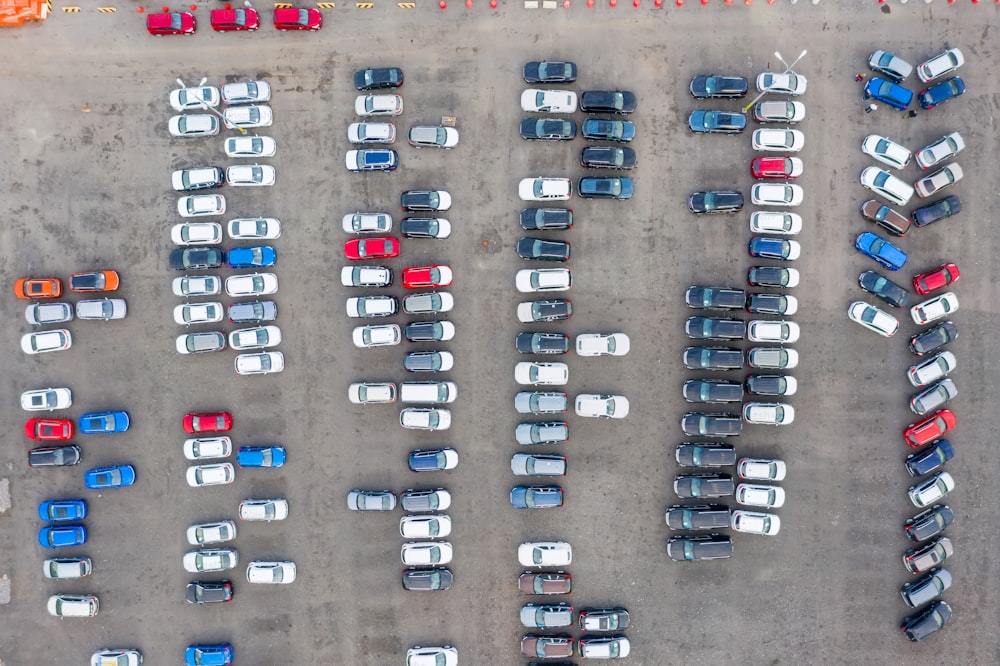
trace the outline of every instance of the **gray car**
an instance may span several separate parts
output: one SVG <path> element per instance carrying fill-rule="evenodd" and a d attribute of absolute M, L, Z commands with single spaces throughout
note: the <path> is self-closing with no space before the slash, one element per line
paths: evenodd
<path fill-rule="evenodd" d="M 524 627 L 533 628 L 554 628 L 572 626 L 573 607 L 568 604 L 544 605 L 526 604 L 520 611 L 520 621 Z"/>
<path fill-rule="evenodd" d="M 276 320 L 277 308 L 275 301 L 267 301 L 257 301 L 242 303 L 235 303 L 228 306 L 228 318 L 231 323 L 256 323 Z"/>
<path fill-rule="evenodd" d="M 734 482 L 730 475 L 710 473 L 698 473 L 675 476 L 674 489 L 676 495 L 681 498 L 726 497 L 734 494 Z"/>
<path fill-rule="evenodd" d="M 569 437 L 569 431 L 567 422 L 539 422 L 537 423 L 521 423 L 516 427 L 515 436 L 518 444 L 527 445 L 560 443 L 567 441 Z"/>
<path fill-rule="evenodd" d="M 348 493 L 347 503 L 350 510 L 357 511 L 390 511 L 394 509 L 396 505 L 396 496 L 389 490 L 380 491 L 354 490 Z"/>
<path fill-rule="evenodd" d="M 451 503 L 451 494 L 443 488 L 438 489 L 418 490 L 407 490 L 401 496 L 401 503 L 403 511 L 412 512 L 419 512 L 442 511 L 448 509 Z"/>
<path fill-rule="evenodd" d="M 518 413 L 531 414 L 563 413 L 568 410 L 569 401 L 567 393 L 553 392 L 519 392 L 515 397 L 515 408 Z"/>
<path fill-rule="evenodd" d="M 734 414 L 718 414 L 688 413 L 682 418 L 681 425 L 683 432 L 688 435 L 709 436 L 736 436 L 742 433 L 742 422 L 739 416 Z"/>
<path fill-rule="evenodd" d="M 72 305 L 68 303 L 54 302 L 56 303 L 40 303 L 27 306 L 25 313 L 25 317 L 28 323 L 34 325 L 42 325 L 60 323 L 72 321 L 74 317 Z"/>
<path fill-rule="evenodd" d="M 952 577 L 946 569 L 938 567 L 930 570 L 914 581 L 904 584 L 900 590 L 900 594 L 904 602 L 908 606 L 915 608 L 931 601 L 945 592 L 952 585 Z"/>
<path fill-rule="evenodd" d="M 454 363 L 453 355 L 449 352 L 443 351 L 427 351 L 425 352 L 412 352 L 405 355 L 403 361 L 404 369 L 409 372 L 446 372 L 452 370 Z"/>
<path fill-rule="evenodd" d="M 722 529 L 729 528 L 731 521 L 731 512 L 725 505 L 709 504 L 702 505 L 673 505 L 666 511 L 665 522 L 670 530 L 691 530 Z"/>
<path fill-rule="evenodd" d="M 453 582 L 453 574 L 448 568 L 430 568 L 428 569 L 408 569 L 403 572 L 402 579 L 402 584 L 405 590 L 422 591 L 443 591 L 449 589 Z"/>
<path fill-rule="evenodd" d="M 929 413 L 939 408 L 957 396 L 957 389 L 952 380 L 946 378 L 938 382 L 912 397 L 909 403 L 910 409 L 916 414 L 921 416 Z"/>
<path fill-rule="evenodd" d="M 512 457 L 510 466 L 512 473 L 519 476 L 565 476 L 567 469 L 567 458 L 561 455 L 547 454 L 516 454 Z"/>
<path fill-rule="evenodd" d="M 76 308 L 76 314 L 79 320 L 104 320 L 123 319 L 127 313 L 127 307 L 125 299 L 107 299 L 78 301 Z"/>

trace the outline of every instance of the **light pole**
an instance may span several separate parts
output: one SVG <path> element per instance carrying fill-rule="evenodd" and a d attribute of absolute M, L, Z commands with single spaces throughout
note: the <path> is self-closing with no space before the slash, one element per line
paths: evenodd
<path fill-rule="evenodd" d="M 775 51 L 773 55 L 787 67 L 782 74 L 790 72 L 794 66 L 796 64 L 807 54 L 807 50 L 803 50 L 795 60 L 789 66 L 781 56 L 779 52 Z M 767 93 L 771 91 L 771 88 L 765 88 L 750 102 L 742 108 L 742 112 L 745 113 L 758 101 Z"/>
<path fill-rule="evenodd" d="M 214 108 L 208 105 L 199 95 L 192 92 L 191 96 L 201 104 L 202 108 L 216 114 L 227 128 L 235 129 L 242 134 L 247 134 L 246 130 L 243 128 L 235 126 L 228 122 L 224 115 Z M 185 83 L 178 77 L 175 82 L 182 87 L 180 88 L 188 89 Z M 197 85 L 197 89 L 201 87 L 207 82 L 207 77 L 203 77 Z"/>

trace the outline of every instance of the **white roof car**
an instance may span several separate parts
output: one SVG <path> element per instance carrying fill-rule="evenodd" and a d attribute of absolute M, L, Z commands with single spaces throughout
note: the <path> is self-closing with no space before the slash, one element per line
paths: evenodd
<path fill-rule="evenodd" d="M 807 88 L 807 78 L 793 72 L 776 73 L 766 72 L 758 75 L 756 82 L 758 92 L 780 93 L 798 96 L 804 94 Z"/>
<path fill-rule="evenodd" d="M 387 233 L 391 231 L 393 224 L 393 217 L 388 213 L 369 213 L 358 212 L 345 215 L 342 220 L 342 226 L 344 231 L 348 233 Z"/>
<path fill-rule="evenodd" d="M 174 225 L 171 230 L 171 239 L 174 244 L 181 246 L 206 245 L 216 245 L 222 243 L 222 228 L 220 224 L 215 222 L 187 222 Z"/>
<path fill-rule="evenodd" d="M 913 320 L 917 325 L 924 325 L 939 319 L 950 315 L 959 309 L 959 302 L 956 295 L 952 292 L 947 292 L 928 299 L 911 307 L 910 313 Z"/>
<path fill-rule="evenodd" d="M 247 275 L 236 275 L 228 277 L 225 282 L 225 288 L 228 295 L 232 297 L 255 295 L 264 295 L 276 293 L 278 286 L 277 276 L 273 273 L 255 273 Z"/>
<path fill-rule="evenodd" d="M 225 109 L 223 114 L 227 127 L 245 128 L 251 128 L 266 127 L 271 125 L 273 121 L 273 116 L 271 107 L 264 105 L 258 106 L 246 106 L 232 107 Z"/>
<path fill-rule="evenodd" d="M 753 534 L 774 536 L 780 531 L 780 518 L 774 514 L 741 510 L 734 510 L 731 515 L 731 526 L 734 531 Z"/>
<path fill-rule="evenodd" d="M 860 181 L 863 186 L 896 205 L 905 206 L 913 195 L 913 187 L 885 170 L 874 166 L 864 168 L 860 176 Z"/>
<path fill-rule="evenodd" d="M 177 213 L 183 217 L 193 217 L 211 215 L 220 215 L 225 213 L 226 209 L 226 200 L 224 196 L 212 194 L 205 194 L 201 195 L 190 195 L 179 198 L 177 204 Z"/>
<path fill-rule="evenodd" d="M 170 106 L 176 111 L 184 111 L 194 109 L 202 109 L 206 105 L 213 108 L 219 106 L 220 96 L 220 90 L 212 85 L 192 88 L 182 88 L 171 91 L 169 98 Z"/>
<path fill-rule="evenodd" d="M 517 550 L 518 560 L 522 566 L 533 567 L 564 566 L 572 563 L 572 548 L 570 544 L 565 542 L 526 542 L 519 545 Z"/>
<path fill-rule="evenodd" d="M 959 164 L 955 163 L 950 163 L 928 176 L 922 178 L 914 184 L 914 189 L 921 198 L 926 198 L 961 180 L 964 175 L 963 171 Z"/>
<path fill-rule="evenodd" d="M 759 506 L 769 508 L 778 508 L 784 505 L 785 495 L 784 491 L 780 486 L 762 485 L 742 483 L 737 486 L 735 495 L 736 499 L 739 504 L 752 506 Z"/>
<path fill-rule="evenodd" d="M 917 163 L 922 169 L 926 169 L 936 165 L 954 157 L 965 148 L 964 140 L 958 132 L 953 132 L 944 136 L 927 146 L 915 152 L 915 158 Z"/>
<path fill-rule="evenodd" d="M 567 469 L 567 460 L 565 456 L 554 454 L 515 454 L 511 459 L 510 467 L 513 474 L 520 476 L 565 476 Z"/>
<path fill-rule="evenodd" d="M 409 542 L 402 546 L 400 555 L 402 563 L 407 566 L 421 566 L 444 565 L 450 563 L 453 557 L 453 546 L 448 542 Z"/>
<path fill-rule="evenodd" d="M 186 534 L 188 543 L 192 545 L 205 545 L 217 543 L 223 543 L 235 539 L 236 535 L 236 523 L 231 520 L 225 520 L 221 521 L 191 525 L 187 530 Z"/>
<path fill-rule="evenodd" d="M 46 388 L 26 391 L 22 393 L 20 401 L 22 409 L 26 411 L 50 411 L 69 408 L 72 404 L 72 391 L 68 388 Z"/>
<path fill-rule="evenodd" d="M 247 82 L 237 82 L 225 84 L 221 90 L 222 99 L 225 103 L 230 105 L 243 104 L 250 104 L 269 101 L 271 96 L 271 87 L 266 81 L 249 81 Z"/>
<path fill-rule="evenodd" d="M 375 317 L 382 317 L 394 315 L 398 309 L 398 303 L 395 297 L 391 296 L 363 296 L 361 297 L 352 297 L 346 300 L 346 312 L 348 316 L 352 318 Z"/>
<path fill-rule="evenodd" d="M 45 578 L 52 579 L 72 579 L 85 577 L 91 574 L 93 569 L 91 557 L 61 557 L 59 558 L 50 558 L 43 561 L 43 574 Z"/>
<path fill-rule="evenodd" d="M 454 306 L 454 298 L 449 292 L 430 292 L 426 293 L 414 294 L 407 296 L 403 299 L 402 306 L 404 312 L 411 314 L 436 313 L 447 312 L 452 310 Z"/>
<path fill-rule="evenodd" d="M 25 334 L 21 337 L 21 348 L 24 353 L 31 355 L 68 349 L 72 346 L 72 337 L 70 331 L 66 329 L 57 329 Z"/>
<path fill-rule="evenodd" d="M 211 275 L 189 275 L 175 278 L 172 282 L 172 290 L 174 295 L 179 297 L 204 296 L 215 295 L 221 293 L 222 282 L 220 277 Z"/>
<path fill-rule="evenodd" d="M 226 180 L 228 185 L 233 186 L 270 186 L 274 185 L 276 178 L 276 173 L 274 167 L 269 165 L 237 165 L 231 166 L 226 169 Z"/>
<path fill-rule="evenodd" d="M 451 646 L 429 647 L 416 646 L 407 650 L 406 661 L 406 666 L 457 666 L 458 662 L 458 654 L 457 649 Z"/>
<path fill-rule="evenodd" d="M 142 662 L 142 653 L 136 649 L 104 648 L 94 653 L 91 658 L 90 666 L 139 666 Z"/>
<path fill-rule="evenodd" d="M 520 100 L 522 110 L 528 112 L 567 113 L 574 113 L 577 108 L 577 96 L 575 92 L 563 90 L 551 90 L 527 89 L 522 92 Z"/>
<path fill-rule="evenodd" d="M 565 385 L 568 381 L 568 366 L 564 363 L 552 363 L 520 362 L 515 365 L 514 374 L 515 380 L 521 385 Z"/>
<path fill-rule="evenodd" d="M 237 550 L 229 549 L 208 549 L 188 552 L 183 557 L 183 565 L 186 572 L 193 573 L 219 572 L 235 568 L 238 564 L 239 559 Z"/>
<path fill-rule="evenodd" d="M 265 239 L 272 240 L 281 237 L 281 225 L 279 220 L 274 218 L 238 218 L 229 221 L 227 227 L 228 236 L 234 240 L 251 240 Z"/>
<path fill-rule="evenodd" d="M 100 605 L 98 597 L 94 595 L 57 594 L 48 598 L 47 609 L 50 614 L 57 617 L 92 617 L 98 614 Z"/>
<path fill-rule="evenodd" d="M 912 157 L 911 151 L 903 146 L 883 136 L 873 134 L 867 136 L 863 141 L 861 147 L 862 152 L 870 156 L 876 160 L 896 169 L 905 169 Z"/>
<path fill-rule="evenodd" d="M 963 65 L 965 61 L 964 56 L 958 48 L 951 48 L 921 63 L 917 67 L 917 72 L 918 76 L 923 83 L 927 83 L 937 78 L 954 71 Z"/>
<path fill-rule="evenodd" d="M 752 186 L 751 191 L 751 201 L 755 205 L 796 206 L 801 205 L 805 192 L 801 186 L 793 184 L 782 184 L 760 183 Z"/>
<path fill-rule="evenodd" d="M 196 438 L 190 438 L 186 440 L 183 445 L 183 450 L 185 458 L 189 460 L 194 460 L 224 458 L 229 457 L 232 453 L 232 442 L 230 437 L 226 436 L 216 436 L 218 437 Z"/>
<path fill-rule="evenodd" d="M 624 418 L 629 414 L 630 404 L 626 396 L 599 394 L 578 394 L 575 399 L 575 410 L 577 415 L 587 417 L 610 418 Z"/>
<path fill-rule="evenodd" d="M 803 148 L 805 139 L 802 131 L 789 129 L 758 129 L 752 133 L 752 149 L 760 151 L 798 152 Z"/>
<path fill-rule="evenodd" d="M 784 479 L 786 475 L 786 465 L 783 460 L 773 459 L 764 459 L 742 458 L 737 461 L 737 471 L 740 478 L 747 480 L 780 481 Z"/>
<path fill-rule="evenodd" d="M 911 384 L 916 387 L 926 386 L 944 377 L 956 368 L 957 362 L 955 355 L 949 351 L 943 351 L 924 361 L 909 368 L 907 376 Z"/>
<path fill-rule="evenodd" d="M 797 235 L 802 229 L 802 217 L 796 213 L 786 212 L 756 211 L 750 215 L 750 231 L 756 233 L 772 233 L 784 235 Z"/>
<path fill-rule="evenodd" d="M 123 299 L 106 299 L 85 300 L 77 302 L 76 310 L 77 318 L 81 320 L 101 320 L 105 321 L 115 319 L 124 319 L 127 313 L 127 302 Z"/>
<path fill-rule="evenodd" d="M 553 268 L 551 269 L 523 269 L 518 271 L 515 278 L 516 289 L 521 292 L 526 293 L 546 291 L 565 291 L 571 288 L 572 284 L 571 270 L 563 268 Z"/>
<path fill-rule="evenodd" d="M 171 175 L 172 186 L 175 191 L 185 191 L 217 187 L 222 184 L 222 178 L 224 175 L 218 167 L 192 167 L 173 171 Z"/>
<path fill-rule="evenodd" d="M 899 327 L 899 321 L 892 315 L 876 307 L 861 301 L 855 301 L 849 306 L 848 313 L 849 319 L 868 329 L 885 337 L 890 337 L 895 334 Z"/>
<path fill-rule="evenodd" d="M 575 341 L 577 355 L 586 357 L 612 355 L 610 356 L 624 356 L 630 351 L 630 338 L 624 333 L 601 334 L 597 333 L 578 334 Z"/>
<path fill-rule="evenodd" d="M 794 343 L 799 339 L 800 333 L 799 325 L 794 322 L 786 321 L 752 320 L 747 326 L 747 336 L 750 341 L 759 342 Z"/>
<path fill-rule="evenodd" d="M 947 472 L 939 472 L 933 476 L 913 486 L 908 489 L 908 495 L 912 503 L 917 507 L 923 507 L 931 505 L 938 501 L 954 489 L 956 485 L 952 476 Z"/>
<path fill-rule="evenodd" d="M 408 407 L 401 410 L 399 420 L 402 427 L 407 429 L 430 430 L 445 430 L 450 428 L 451 422 L 451 412 L 445 409 Z"/>
<path fill-rule="evenodd" d="M 249 375 L 279 373 L 283 371 L 284 367 L 284 357 L 281 351 L 264 352 L 240 354 L 235 357 L 235 371 L 237 375 Z"/>
<path fill-rule="evenodd" d="M 175 345 L 176 351 L 180 354 L 191 354 L 222 351 L 226 346 L 226 339 L 224 334 L 219 331 L 203 331 L 201 332 L 191 333 L 178 336 L 175 341 Z"/>
<path fill-rule="evenodd" d="M 579 644 L 580 657 L 584 659 L 614 659 L 627 657 L 630 653 L 630 642 L 628 638 L 620 635 L 614 636 L 587 636 L 581 637 Z"/>
<path fill-rule="evenodd" d="M 796 367 L 799 359 L 797 351 L 793 349 L 781 347 L 755 347 L 747 351 L 747 360 L 750 367 L 755 368 L 780 369 L 791 369 Z"/>
<path fill-rule="evenodd" d="M 573 623 L 573 607 L 568 604 L 538 604 L 525 604 L 520 611 L 520 619 L 522 626 L 529 628 L 541 628 L 546 629 L 560 627 L 570 627 Z"/>
<path fill-rule="evenodd" d="M 234 468 L 232 463 L 224 463 L 201 465 L 193 465 L 188 468 L 186 475 L 188 485 L 192 487 L 199 487 L 215 485 L 222 485 L 232 483 L 235 478 Z"/>
<path fill-rule="evenodd" d="M 237 158 L 245 158 L 268 157 L 273 156 L 276 151 L 276 143 L 273 138 L 265 136 L 240 136 L 236 137 L 227 138 L 224 143 L 224 151 L 227 156 Z"/>
<path fill-rule="evenodd" d="M 348 390 L 348 397 L 350 402 L 354 404 L 383 404 L 395 402 L 397 393 L 395 384 L 391 382 L 362 382 L 350 384 Z"/>
<path fill-rule="evenodd" d="M 367 95 L 360 95 L 356 97 L 354 108 L 357 115 L 365 117 L 383 115 L 399 115 L 403 110 L 403 100 L 401 96 L 396 94 L 371 94 Z"/>
<path fill-rule="evenodd" d="M 271 325 L 234 330 L 229 335 L 229 344 L 232 349 L 238 350 L 261 349 L 276 346 L 282 341 L 282 335 L 279 327 Z"/>
<path fill-rule="evenodd" d="M 394 142 L 396 137 L 396 131 L 395 127 L 392 123 L 372 122 L 350 123 L 347 132 L 348 139 L 351 143 L 358 144 L 372 143 L 379 144 L 390 144 Z"/>
<path fill-rule="evenodd" d="M 370 325 L 355 327 L 352 334 L 352 339 L 355 346 L 361 348 L 367 348 L 381 346 L 398 345 L 401 341 L 401 334 L 399 326 L 395 324 L 389 324 L 385 325 Z"/>
<path fill-rule="evenodd" d="M 448 537 L 452 529 L 452 519 L 446 515 L 429 515 L 427 516 L 405 516 L 400 519 L 399 526 L 400 535 L 404 538 L 411 538 L 430 539 Z"/>
<path fill-rule="evenodd" d="M 287 500 L 279 498 L 272 499 L 245 499 L 240 502 L 238 514 L 241 520 L 250 521 L 260 521 L 283 520 L 287 518 L 289 509 Z"/>
<path fill-rule="evenodd" d="M 540 201 L 569 200 L 573 193 L 573 185 L 572 180 L 568 178 L 546 177 L 536 177 L 534 178 L 525 178 L 520 181 L 518 188 L 520 199 L 527 201 Z"/>
<path fill-rule="evenodd" d="M 341 275 L 341 281 L 343 286 L 360 287 L 382 287 L 389 286 L 392 281 L 392 274 L 389 268 L 378 266 L 347 266 L 342 268 Z"/>
<path fill-rule="evenodd" d="M 792 123 L 797 123 L 804 119 L 806 110 L 805 106 L 802 102 L 781 100 L 782 101 L 762 101 L 757 104 L 753 112 L 754 117 L 758 122 L 765 123 L 773 122 Z"/>
<path fill-rule="evenodd" d="M 450 149 L 457 145 L 459 141 L 459 131 L 453 127 L 439 126 L 413 126 L 408 133 L 408 142 L 415 147 L 432 147 Z"/>
<path fill-rule="evenodd" d="M 66 303 L 43 302 L 28 305 L 25 310 L 25 318 L 28 323 L 34 325 L 43 325 L 68 322 L 73 320 L 74 316 L 72 304 Z"/>
<path fill-rule="evenodd" d="M 175 137 L 194 137 L 213 136 L 219 133 L 220 122 L 216 116 L 208 114 L 185 114 L 171 117 L 168 122 L 168 132 Z"/>
<path fill-rule="evenodd" d="M 749 402 L 743 405 L 743 420 L 751 424 L 761 424 L 778 426 L 791 424 L 795 417 L 795 410 L 791 405 L 780 403 L 771 403 Z"/>
<path fill-rule="evenodd" d="M 296 578 L 296 565 L 290 561 L 277 561 L 273 562 L 261 561 L 253 561 L 247 566 L 246 578 L 249 583 L 264 584 L 291 584 Z"/>

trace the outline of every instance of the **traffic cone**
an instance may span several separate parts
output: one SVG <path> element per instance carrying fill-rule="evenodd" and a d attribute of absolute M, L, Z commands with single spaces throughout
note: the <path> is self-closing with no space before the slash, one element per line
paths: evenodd
<path fill-rule="evenodd" d="M 439 8 L 443 10 L 447 8 L 446 0 L 440 0 L 439 4 Z"/>
<path fill-rule="evenodd" d="M 663 0 L 654 0 L 654 6 L 657 8 L 661 8 L 662 6 Z"/>
<path fill-rule="evenodd" d="M 490 0 L 490 5 L 491 9 L 496 9 L 497 7 L 497 0 Z"/>
<path fill-rule="evenodd" d="M 635 8 L 639 8 L 640 6 L 640 0 L 633 0 L 633 5 Z"/>
<path fill-rule="evenodd" d="M 466 5 L 467 9 L 471 9 L 473 4 L 472 0 L 466 0 Z"/>

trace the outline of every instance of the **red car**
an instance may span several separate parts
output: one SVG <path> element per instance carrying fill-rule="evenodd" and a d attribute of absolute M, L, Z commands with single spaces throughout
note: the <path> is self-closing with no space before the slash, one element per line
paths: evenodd
<path fill-rule="evenodd" d="M 195 33 L 196 27 L 196 21 L 193 14 L 186 12 L 172 12 L 168 13 L 159 13 L 147 14 L 147 31 L 154 36 L 181 34 L 189 35 Z"/>
<path fill-rule="evenodd" d="M 904 432 L 904 437 L 908 445 L 913 448 L 918 448 L 942 437 L 956 426 L 957 420 L 953 412 L 947 409 L 943 409 L 936 412 L 918 423 L 909 425 Z"/>
<path fill-rule="evenodd" d="M 25 425 L 25 435 L 32 440 L 55 441 L 62 441 L 72 439 L 74 432 L 74 424 L 72 420 L 60 419 L 54 419 L 34 418 L 27 421 Z"/>
<path fill-rule="evenodd" d="M 402 270 L 402 280 L 404 288 L 414 289 L 419 288 L 431 288 L 451 285 L 453 277 L 452 271 L 450 267 L 445 265 L 434 265 L 430 266 L 425 266 L 409 267 Z"/>
<path fill-rule="evenodd" d="M 948 263 L 942 265 L 937 268 L 918 275 L 914 277 L 912 283 L 915 290 L 918 294 L 923 295 L 929 294 L 934 291 L 945 287 L 957 281 L 960 277 L 960 273 L 956 264 L 952 263 Z"/>
<path fill-rule="evenodd" d="M 780 179 L 795 178 L 801 175 L 803 171 L 803 163 L 801 159 L 796 157 L 758 157 L 753 160 L 751 164 L 751 172 L 754 178 L 771 178 Z"/>
<path fill-rule="evenodd" d="M 220 9 L 212 10 L 210 14 L 210 21 L 212 29 L 216 31 L 253 31 L 259 29 L 259 16 L 256 10 L 248 8 L 246 9 L 238 8 L 236 9 Z"/>
<path fill-rule="evenodd" d="M 347 259 L 358 260 L 390 258 L 398 256 L 400 250 L 399 241 L 392 237 L 377 237 L 375 238 L 367 238 L 353 239 L 345 243 L 344 253 Z"/>
<path fill-rule="evenodd" d="M 232 428 L 233 422 L 232 415 L 228 412 L 212 412 L 208 413 L 192 413 L 188 414 L 184 417 L 183 426 L 186 432 L 192 434 L 201 433 L 224 432 L 228 431 Z"/>
<path fill-rule="evenodd" d="M 279 8 L 274 10 L 274 26 L 279 30 L 319 30 L 322 26 L 322 16 L 318 9 L 311 8 Z"/>
<path fill-rule="evenodd" d="M 17 280 L 14 286 L 16 298 L 28 300 L 47 298 L 58 298 L 62 293 L 62 282 L 57 278 L 22 278 Z"/>

